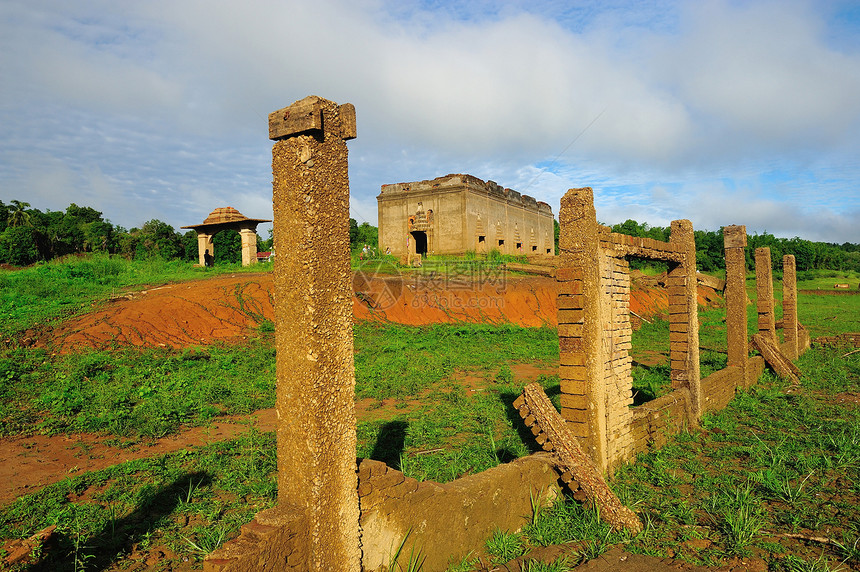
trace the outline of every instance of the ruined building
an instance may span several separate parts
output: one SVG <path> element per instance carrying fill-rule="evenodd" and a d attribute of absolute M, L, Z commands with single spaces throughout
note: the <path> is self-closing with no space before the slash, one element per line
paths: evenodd
<path fill-rule="evenodd" d="M 418 254 L 462 254 L 470 250 L 483 255 L 494 249 L 504 254 L 545 255 L 554 253 L 554 230 L 552 209 L 549 205 L 510 189 L 503 188 L 492 181 L 485 182 L 471 175 L 451 174 L 434 180 L 383 185 L 378 196 L 379 249 L 403 257 Z"/>

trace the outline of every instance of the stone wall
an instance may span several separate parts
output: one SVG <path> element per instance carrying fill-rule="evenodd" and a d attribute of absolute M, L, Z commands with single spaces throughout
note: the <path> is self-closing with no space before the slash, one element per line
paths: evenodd
<path fill-rule="evenodd" d="M 402 542 L 404 558 L 399 563 L 404 564 L 410 553 L 426 556 L 423 571 L 443 571 L 452 563 L 457 563 L 473 551 L 480 550 L 495 530 L 517 531 L 532 518 L 532 498 L 542 506 L 550 505 L 559 493 L 558 475 L 549 454 L 537 454 L 501 465 L 483 472 L 443 484 L 412 479 L 378 461 L 363 460 L 359 466 L 359 493 L 361 506 L 362 560 L 364 571 L 379 570 L 391 563 L 391 558 Z"/>

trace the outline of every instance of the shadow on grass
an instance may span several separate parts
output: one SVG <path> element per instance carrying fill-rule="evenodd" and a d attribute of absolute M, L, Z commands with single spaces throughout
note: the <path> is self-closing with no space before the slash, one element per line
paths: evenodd
<path fill-rule="evenodd" d="M 137 508 L 125 517 L 108 521 L 102 529 L 86 539 L 77 539 L 63 535 L 59 540 L 57 547 L 38 565 L 30 569 L 47 572 L 74 570 L 105 570 L 111 567 L 119 557 L 132 551 L 135 544 L 141 541 L 148 532 L 163 527 L 163 520 L 174 512 L 184 496 L 188 494 L 189 489 L 208 486 L 212 480 L 212 476 L 205 472 L 194 472 L 182 476 L 168 485 L 154 491 L 145 497 Z"/>
<path fill-rule="evenodd" d="M 406 433 L 408 426 L 406 421 L 398 420 L 385 423 L 380 429 L 373 449 L 370 456 L 371 459 L 383 462 L 390 467 L 400 469 L 400 460 L 404 449 Z"/>

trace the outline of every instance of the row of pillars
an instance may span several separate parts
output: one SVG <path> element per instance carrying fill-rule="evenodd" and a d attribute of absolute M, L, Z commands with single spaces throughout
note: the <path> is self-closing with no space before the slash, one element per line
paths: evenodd
<path fill-rule="evenodd" d="M 726 284 L 725 293 L 727 314 L 726 318 L 727 330 L 728 367 L 740 368 L 745 386 L 750 386 L 755 380 L 750 379 L 748 364 L 749 359 L 746 281 L 746 255 L 747 237 L 744 225 L 732 225 L 723 228 L 726 266 Z M 778 345 L 772 273 L 772 259 L 769 247 L 759 247 L 755 253 L 757 330 Z M 796 273 L 796 263 L 794 255 L 785 255 L 782 260 L 783 274 L 783 341 L 782 348 L 788 358 L 794 361 L 799 355 Z"/>

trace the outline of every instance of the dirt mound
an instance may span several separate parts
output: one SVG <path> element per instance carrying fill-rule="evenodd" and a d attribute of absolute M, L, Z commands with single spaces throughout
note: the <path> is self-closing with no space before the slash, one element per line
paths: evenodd
<path fill-rule="evenodd" d="M 134 292 L 95 306 L 93 312 L 68 322 L 52 331 L 50 341 L 65 352 L 80 347 L 104 348 L 115 345 L 184 347 L 245 338 L 251 329 L 273 319 L 273 276 L 269 274 L 245 274 L 167 285 Z M 509 323 L 531 327 L 556 324 L 556 281 L 547 277 L 512 278 L 501 275 L 477 281 L 460 277 L 436 276 L 407 277 L 356 273 L 353 282 L 353 312 L 356 320 L 385 321 L 413 325 L 454 322 Z M 639 288 L 634 284 L 629 308 L 637 315 L 647 317 L 666 312 L 668 308 L 668 295 L 663 288 Z M 711 289 L 700 286 L 699 300 L 703 305 L 717 298 Z"/>

